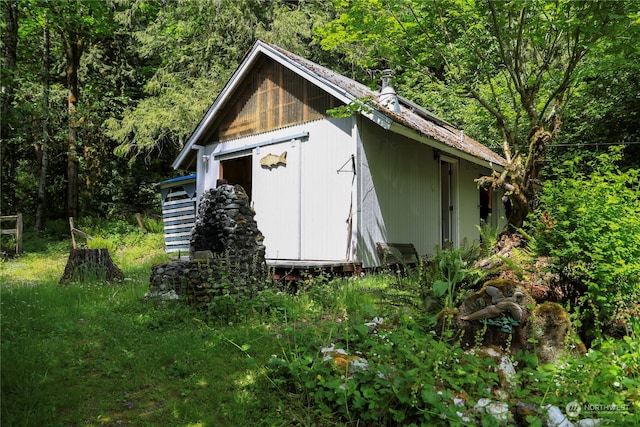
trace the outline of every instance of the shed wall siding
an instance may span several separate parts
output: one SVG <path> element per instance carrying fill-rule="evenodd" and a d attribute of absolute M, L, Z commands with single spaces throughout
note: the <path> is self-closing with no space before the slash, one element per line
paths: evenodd
<path fill-rule="evenodd" d="M 358 158 L 359 162 L 358 195 L 358 257 L 365 267 L 377 266 L 381 262 L 376 252 L 376 242 L 412 243 L 420 255 L 433 254 L 436 246 L 441 244 L 441 225 L 440 163 L 433 148 L 388 131 L 382 131 L 365 118 L 359 121 Z M 459 246 L 465 238 L 470 242 L 477 241 L 480 235 L 476 227 L 480 222 L 479 191 L 474 180 L 482 174 L 491 173 L 488 169 L 465 160 L 452 158 L 456 165 L 454 209 L 455 225 L 455 245 Z M 494 197 L 494 223 L 503 214 L 497 193 Z"/>
<path fill-rule="evenodd" d="M 220 159 L 248 155 L 252 155 L 252 205 L 256 212 L 255 218 L 265 238 L 266 257 L 271 259 L 314 260 L 324 260 L 341 261 L 346 259 L 348 233 L 346 221 L 348 217 L 352 191 L 352 172 L 342 173 L 337 172 L 355 151 L 351 130 L 352 118 L 337 119 L 329 118 L 247 137 L 206 146 L 203 153 L 211 157 L 206 164 L 199 159 L 199 191 L 214 188 L 220 173 Z M 269 169 L 261 166 L 260 159 L 269 154 L 281 155 L 286 150 L 287 156 L 286 166 L 280 166 Z M 303 133 L 307 131 L 309 137 L 272 144 L 268 141 Z M 262 143 L 266 144 L 260 147 L 226 154 L 223 153 Z M 352 170 L 349 163 L 345 169 Z"/>
<path fill-rule="evenodd" d="M 485 175 L 491 175 L 491 170 L 467 161 L 462 161 L 460 171 L 460 181 L 461 185 L 460 190 L 460 238 L 457 244 L 462 244 L 462 240 L 465 236 L 470 243 L 478 241 L 480 237 L 479 232 L 476 226 L 480 224 L 480 201 L 479 190 L 474 180 Z M 503 192 L 498 190 L 494 190 L 492 200 L 492 211 L 489 219 L 491 226 L 501 230 L 506 225 L 504 204 L 501 199 Z"/>
<path fill-rule="evenodd" d="M 457 245 L 461 245 L 465 237 L 471 243 L 479 240 L 479 232 L 476 226 L 480 223 L 480 196 L 478 187 L 474 180 L 483 174 L 489 173 L 489 170 L 473 163 L 464 160 L 460 162 L 459 173 L 459 189 L 460 193 L 459 204 L 459 228 L 460 232 Z"/>
<path fill-rule="evenodd" d="M 301 161 L 301 142 L 285 142 L 253 150 L 253 194 L 252 205 L 256 212 L 255 218 L 261 231 L 265 238 L 266 258 L 291 259 L 300 259 L 300 228 L 301 222 L 299 165 Z M 287 154 L 287 165 L 269 169 L 261 169 L 260 159 L 269 154 L 281 155 L 285 150 Z"/>
<path fill-rule="evenodd" d="M 347 260 L 347 243 L 349 238 L 347 225 L 354 181 L 350 157 L 356 153 L 351 131 L 352 123 L 351 118 L 331 119 L 308 123 L 309 139 L 301 145 L 302 158 L 301 167 L 301 210 L 302 214 L 301 235 L 301 246 L 302 260 Z"/>
<path fill-rule="evenodd" d="M 382 132 L 379 127 L 363 119 L 360 123 L 361 141 L 359 148 L 360 173 L 359 178 L 359 211 L 358 255 L 366 267 L 378 265 L 380 261 L 376 253 L 375 242 L 412 243 L 420 254 L 431 253 L 440 240 L 439 209 L 438 162 L 434 158 L 434 152 L 432 148 L 387 131 Z"/>

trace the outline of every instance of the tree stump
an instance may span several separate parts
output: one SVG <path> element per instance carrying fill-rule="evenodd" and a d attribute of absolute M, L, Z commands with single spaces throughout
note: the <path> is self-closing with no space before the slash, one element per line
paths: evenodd
<path fill-rule="evenodd" d="M 69 256 L 64 272 L 59 283 L 63 284 L 78 280 L 92 280 L 90 279 L 109 281 L 122 280 L 124 277 L 122 270 L 114 263 L 107 249 L 72 249 Z"/>

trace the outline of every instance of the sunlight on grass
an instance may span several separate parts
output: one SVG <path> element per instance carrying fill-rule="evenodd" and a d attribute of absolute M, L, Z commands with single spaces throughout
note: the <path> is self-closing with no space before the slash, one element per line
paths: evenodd
<path fill-rule="evenodd" d="M 66 262 L 67 255 L 57 254 L 52 254 L 44 256 L 35 254 L 28 254 L 9 261 L 0 261 L 0 282 L 4 285 L 14 285 L 29 286 L 44 282 L 57 282 L 62 275 Z"/>

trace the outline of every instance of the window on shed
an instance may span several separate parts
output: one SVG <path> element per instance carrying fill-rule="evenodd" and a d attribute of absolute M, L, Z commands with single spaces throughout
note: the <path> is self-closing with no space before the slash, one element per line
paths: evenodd
<path fill-rule="evenodd" d="M 319 119 L 326 116 L 326 110 L 339 105 L 338 100 L 290 70 L 270 60 L 263 60 L 247 78 L 245 84 L 235 96 L 235 101 L 230 104 L 218 127 L 218 137 L 220 141 L 228 140 Z"/>
<path fill-rule="evenodd" d="M 489 216 L 492 212 L 493 187 L 483 188 L 482 186 L 479 190 L 480 200 L 480 219 L 486 223 L 489 221 Z"/>

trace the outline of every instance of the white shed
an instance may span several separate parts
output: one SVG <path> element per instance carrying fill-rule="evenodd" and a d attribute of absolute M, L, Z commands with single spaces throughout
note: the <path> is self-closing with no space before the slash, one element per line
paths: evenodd
<path fill-rule="evenodd" d="M 448 243 L 456 245 L 466 238 L 472 241 L 479 237 L 476 226 L 493 208 L 492 219 L 500 217 L 498 195 L 477 188 L 475 179 L 504 164 L 502 157 L 417 105 L 396 95 L 389 86 L 381 93 L 264 41 L 257 41 L 193 133 L 173 164 L 173 168 L 197 172 L 197 194 L 214 187 L 222 180 L 245 187 L 255 210 L 258 226 L 263 234 L 267 260 L 273 265 L 357 265 L 374 268 L 382 262 L 375 246 L 380 242 L 412 243 L 420 255 L 432 253 L 437 245 Z M 363 100 L 367 106 L 345 118 L 329 117 L 326 109 Z"/>

